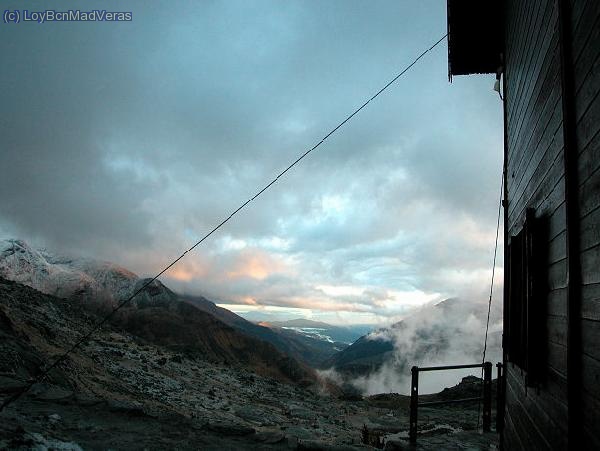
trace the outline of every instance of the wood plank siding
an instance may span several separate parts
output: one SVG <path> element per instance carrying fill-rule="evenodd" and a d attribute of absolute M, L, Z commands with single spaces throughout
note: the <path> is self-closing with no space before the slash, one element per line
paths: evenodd
<path fill-rule="evenodd" d="M 581 337 L 581 390 L 582 406 L 581 413 L 583 443 L 587 449 L 600 449 L 600 351 L 598 346 L 600 342 L 600 253 L 600 73 L 600 7 L 597 0 L 570 0 L 572 37 L 573 79 L 575 122 L 575 131 L 577 158 L 577 211 L 578 215 L 577 228 L 580 237 L 579 246 L 579 263 L 581 267 L 581 308 L 579 314 Z"/>
<path fill-rule="evenodd" d="M 505 425 L 503 443 L 505 449 L 561 449 L 567 446 L 567 418 L 568 414 L 567 379 L 567 289 L 564 143 L 562 119 L 558 9 L 555 0 L 524 1 L 508 0 L 507 5 L 505 31 L 505 63 L 504 76 L 506 152 L 507 237 L 515 236 L 523 228 L 527 208 L 534 208 L 536 218 L 544 218 L 547 231 L 544 238 L 548 250 L 542 263 L 546 269 L 545 297 L 547 307 L 540 321 L 546 334 L 541 384 L 535 387 L 526 387 L 526 372 L 512 362 L 506 364 L 506 390 Z"/>
<path fill-rule="evenodd" d="M 527 209 L 533 209 L 536 218 L 544 224 L 542 260 L 535 263 L 541 266 L 544 277 L 542 299 L 544 307 L 536 319 L 544 333 L 540 377 L 536 384 L 527 383 L 527 371 L 508 360 L 506 364 L 506 397 L 503 445 L 506 449 L 578 449 L 600 449 L 600 288 L 600 2 L 596 0 L 506 0 L 504 32 L 505 38 L 504 52 L 506 228 L 507 245 L 524 228 Z M 583 437 L 583 448 L 574 443 Z M 506 258 L 505 274 L 511 274 Z M 570 64 L 564 64 L 566 53 Z M 569 39 L 563 38 L 566 29 Z M 576 416 L 576 426 L 571 420 Z"/>

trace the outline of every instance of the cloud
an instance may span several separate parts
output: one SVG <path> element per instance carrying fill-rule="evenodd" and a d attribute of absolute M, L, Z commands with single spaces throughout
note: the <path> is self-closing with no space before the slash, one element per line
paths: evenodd
<path fill-rule="evenodd" d="M 393 345 L 393 351 L 381 367 L 371 373 L 355 378 L 342 376 L 331 369 L 322 375 L 338 382 L 341 380 L 353 385 L 367 395 L 392 392 L 406 394 L 410 394 L 411 366 L 424 367 L 478 363 L 482 362 L 487 313 L 487 305 L 471 300 L 449 299 L 437 304 L 429 303 L 414 311 L 392 327 L 378 330 L 368 335 L 366 339 L 390 341 Z M 470 374 L 481 377 L 481 368 L 460 370 L 449 370 L 421 373 L 419 377 L 419 393 L 434 393 L 457 384 L 462 377 Z M 493 303 L 490 314 L 490 325 L 485 360 L 494 363 L 502 360 L 501 347 L 502 316 L 500 303 Z"/>
<path fill-rule="evenodd" d="M 0 50 L 3 54 L 0 162 L 0 231 L 49 247 L 114 261 L 144 275 L 153 275 L 207 233 L 387 81 L 446 30 L 444 4 L 437 2 L 256 2 L 198 3 L 130 2 L 134 19 L 131 23 L 26 25 L 0 28 Z M 166 281 L 181 291 L 200 293 L 230 304 L 249 297 L 259 305 L 300 307 L 321 312 L 363 312 L 376 321 L 411 308 L 410 296 L 372 295 L 376 293 L 414 293 L 425 298 L 484 291 L 489 279 L 502 154 L 501 106 L 491 89 L 493 77 L 459 78 L 449 85 L 444 46 L 434 50 L 384 94 L 166 275 Z M 358 294 L 340 297 L 317 288 L 346 287 Z M 105 2 L 104 8 L 123 9 L 122 2 Z M 73 6 L 58 1 L 56 8 Z"/>

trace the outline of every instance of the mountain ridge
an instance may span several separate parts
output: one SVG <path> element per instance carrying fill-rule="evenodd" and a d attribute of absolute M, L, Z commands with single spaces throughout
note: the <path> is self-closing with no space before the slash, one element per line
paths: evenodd
<path fill-rule="evenodd" d="M 311 369 L 291 356 L 278 349 L 270 342 L 240 331 L 210 313 L 183 300 L 160 281 L 156 280 L 142 290 L 130 303 L 119 310 L 111 319 L 111 323 L 153 343 L 183 350 L 189 353 L 199 353 L 208 359 L 251 368 L 261 374 L 267 374 L 289 382 L 315 381 L 315 376 Z M 112 311 L 115 305 L 144 287 L 150 279 L 139 278 L 132 272 L 111 263 L 51 255 L 46 251 L 33 249 L 22 240 L 2 240 L 0 244 L 0 276 L 50 296 L 66 299 L 81 305 L 93 313 L 104 315 Z"/>
<path fill-rule="evenodd" d="M 47 294 L 79 301 L 96 310 L 107 311 L 136 292 L 148 282 L 150 278 L 141 278 L 134 273 L 118 265 L 109 262 L 54 254 L 43 249 L 35 249 L 22 240 L 16 239 L 0 240 L 0 276 L 25 284 Z M 289 331 L 276 330 L 251 323 L 238 315 L 217 305 L 202 296 L 182 295 L 174 292 L 157 279 L 128 303 L 131 307 L 147 309 L 139 315 L 146 315 L 149 307 L 161 305 L 165 309 L 170 303 L 185 302 L 208 314 L 212 315 L 226 325 L 251 338 L 261 340 L 271 344 L 279 351 L 313 367 L 318 367 L 344 345 L 336 345 Z"/>

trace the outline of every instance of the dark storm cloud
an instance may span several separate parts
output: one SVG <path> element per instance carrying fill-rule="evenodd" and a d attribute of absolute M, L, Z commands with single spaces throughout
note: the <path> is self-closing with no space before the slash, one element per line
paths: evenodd
<path fill-rule="evenodd" d="M 154 272 L 217 223 L 323 135 L 446 31 L 444 1 L 420 2 L 151 2 L 102 2 L 102 8 L 133 11 L 133 22 L 113 24 L 95 23 L 12 24 L 0 27 L 0 52 L 3 56 L 1 118 L 0 231 L 61 249 L 112 260 L 145 274 Z M 206 293 L 226 302 L 242 302 L 244 298 L 273 305 L 335 305 L 385 312 L 370 292 L 457 294 L 488 278 L 501 159 L 501 107 L 491 88 L 493 77 L 461 79 L 447 84 L 445 47 L 439 47 L 375 102 L 234 221 L 212 241 L 194 254 L 170 280 L 182 290 Z M 351 300 L 316 288 L 335 285 L 361 287 Z M 30 9 L 46 7 L 44 2 L 29 2 Z M 6 7 L 24 8 L 20 1 Z"/>

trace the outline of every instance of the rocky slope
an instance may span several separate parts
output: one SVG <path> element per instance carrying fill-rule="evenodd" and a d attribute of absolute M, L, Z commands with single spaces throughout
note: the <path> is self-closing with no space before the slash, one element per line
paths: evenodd
<path fill-rule="evenodd" d="M 408 426 L 408 397 L 388 394 L 363 400 L 343 401 L 317 387 L 305 388 L 252 373 L 237 365 L 214 362 L 198 353 L 188 353 L 172 347 L 158 345 L 126 332 L 112 324 L 106 324 L 85 345 L 77 349 L 44 380 L 34 385 L 29 392 L 0 412 L 0 449 L 203 449 L 212 450 L 265 449 L 307 449 L 338 450 L 373 449 L 362 443 L 365 426 L 370 437 L 384 443 L 387 449 L 402 449 Z M 44 294 L 14 282 L 0 280 L 0 403 L 14 393 L 42 368 L 52 362 L 98 319 L 78 304 Z M 453 443 L 461 446 L 442 446 L 443 449 L 487 449 L 498 440 L 495 434 L 482 435 L 474 431 L 476 407 L 472 406 L 461 410 L 427 409 L 422 412 L 420 449 L 440 449 L 440 443 Z"/>
<path fill-rule="evenodd" d="M 214 362 L 202 352 L 189 352 L 168 346 L 157 345 L 125 332 L 112 325 L 106 325 L 94 338 L 71 354 L 44 382 L 36 384 L 30 392 L 3 413 L 2 432 L 16 440 L 34 440 L 34 436 L 19 436 L 18 426 L 36 424 L 42 418 L 41 431 L 52 443 L 62 434 L 69 435 L 69 440 L 95 448 L 111 447 L 112 431 L 108 434 L 112 421 L 123 434 L 113 445 L 122 449 L 129 439 L 132 447 L 160 447 L 142 434 L 138 437 L 128 436 L 129 418 L 139 418 L 150 423 L 145 429 L 177 419 L 179 435 L 194 437 L 194 443 L 216 446 L 220 441 L 215 436 L 226 436 L 234 444 L 238 438 L 266 429 L 264 436 L 253 436 L 254 441 L 283 441 L 284 435 L 270 433 L 269 429 L 275 422 L 285 424 L 285 418 L 295 415 L 305 418 L 306 422 L 314 421 L 316 414 L 309 408 L 311 400 L 319 396 L 313 391 L 305 391 L 296 385 L 281 384 L 277 379 L 256 375 L 235 364 Z M 0 279 L 0 394 L 3 400 L 21 387 L 43 367 L 47 365 L 98 320 L 79 305 L 38 292 L 28 287 Z M 76 423 L 78 432 L 72 436 L 70 427 L 65 430 L 60 427 L 67 418 Z M 303 408 L 287 401 L 294 398 L 304 398 Z M 183 440 L 183 447 L 192 448 L 191 443 Z M 164 444 L 171 439 L 167 436 L 161 439 Z M 337 430 L 331 426 L 329 435 Z M 323 405 L 321 415 L 327 415 Z M 118 421 L 110 416 L 121 417 Z"/>

